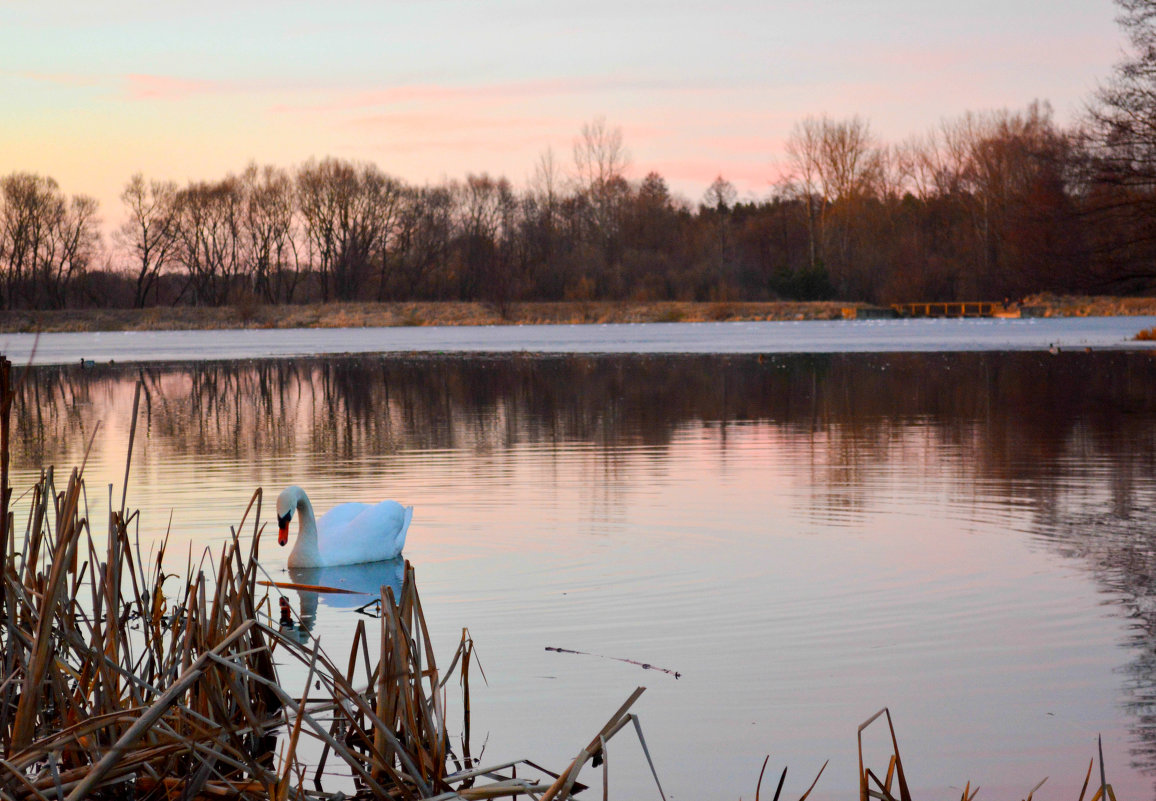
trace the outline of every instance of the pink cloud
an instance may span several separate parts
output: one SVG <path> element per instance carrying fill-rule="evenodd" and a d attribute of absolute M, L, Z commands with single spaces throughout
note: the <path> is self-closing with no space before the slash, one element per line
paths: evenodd
<path fill-rule="evenodd" d="M 453 154 L 474 153 L 495 154 L 505 156 L 510 149 L 530 149 L 541 145 L 541 138 L 534 136 L 519 136 L 485 139 L 480 139 L 476 136 L 448 135 L 436 135 L 429 137 L 403 139 L 375 148 L 375 152 L 391 155 L 429 156 L 431 149 L 439 149 Z M 481 162 L 466 166 L 467 171 L 482 172 L 492 169 Z"/>
<path fill-rule="evenodd" d="M 992 36 L 980 42 L 972 41 L 928 47 L 913 46 L 899 49 L 869 46 L 858 48 L 860 57 L 899 68 L 910 73 L 940 72 L 959 69 L 1000 72 L 1005 69 L 1008 61 L 1029 64 L 1047 64 L 1057 51 L 1065 53 L 1071 65 L 1082 70 L 1098 65 L 1111 50 L 1100 35 L 1085 36 L 1043 37 L 1037 40 Z"/>
<path fill-rule="evenodd" d="M 27 80 L 42 83 L 49 83 L 62 86 L 83 88 L 97 86 L 102 83 L 102 79 L 91 75 L 71 73 L 46 73 L 30 71 L 11 71 L 0 74 L 11 75 Z"/>
<path fill-rule="evenodd" d="M 768 160 L 763 163 L 746 164 L 721 162 L 717 160 L 700 160 L 681 159 L 652 162 L 639 166 L 638 172 L 643 173 L 653 170 L 672 183 L 701 185 L 704 189 L 720 175 L 742 191 L 746 191 L 765 194 L 780 176 Z"/>
<path fill-rule="evenodd" d="M 664 82 L 644 82 L 628 79 L 578 77 L 473 85 L 411 84 L 358 92 L 335 90 L 331 98 L 314 103 L 277 104 L 269 110 L 281 113 L 306 113 L 347 111 L 391 105 L 415 103 L 472 101 L 486 100 L 496 102 L 608 92 L 645 90 L 651 92 L 682 91 L 684 87 Z"/>
<path fill-rule="evenodd" d="M 227 85 L 219 82 L 178 78 L 170 76 L 131 74 L 125 77 L 129 97 L 134 100 L 182 100 L 194 95 L 225 91 L 232 88 Z"/>
<path fill-rule="evenodd" d="M 534 152 L 543 149 L 557 133 L 570 127 L 571 119 L 557 119 L 547 116 L 524 116 L 515 114 L 485 115 L 483 110 L 472 107 L 443 112 L 385 114 L 359 118 L 339 126 L 363 140 L 366 132 L 382 143 L 377 149 L 382 153 L 415 155 L 439 152 L 444 155 L 465 153 L 502 154 Z M 473 169 L 481 170 L 488 169 L 484 163 L 478 163 Z"/>
<path fill-rule="evenodd" d="M 724 135 L 702 137 L 695 139 L 697 145 L 702 152 L 717 153 L 724 157 L 753 157 L 767 160 L 773 155 L 783 152 L 785 148 L 785 141 L 779 137 L 750 135 Z"/>
<path fill-rule="evenodd" d="M 488 117 L 478 114 L 476 109 L 463 109 L 453 113 L 422 112 L 372 115 L 351 120 L 348 125 L 355 128 L 386 129 L 401 132 L 425 134 L 432 130 L 456 130 L 509 132 L 534 128 L 539 129 L 556 127 L 561 124 L 570 124 L 569 118 L 533 117 L 504 115 Z"/>

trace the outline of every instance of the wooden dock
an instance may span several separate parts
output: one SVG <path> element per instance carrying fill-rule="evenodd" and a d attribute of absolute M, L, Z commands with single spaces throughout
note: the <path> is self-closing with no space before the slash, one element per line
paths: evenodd
<path fill-rule="evenodd" d="M 901 317 L 967 318 L 1020 317 L 1018 308 L 997 302 L 917 302 L 909 303 L 892 304 L 891 308 Z"/>
<path fill-rule="evenodd" d="M 849 320 L 872 320 L 906 318 L 1013 318 L 1046 316 L 1043 307 L 1023 306 L 1014 303 L 1005 305 L 999 302 L 976 301 L 974 302 L 921 302 L 897 303 L 886 306 L 850 306 L 841 308 L 843 318 Z"/>

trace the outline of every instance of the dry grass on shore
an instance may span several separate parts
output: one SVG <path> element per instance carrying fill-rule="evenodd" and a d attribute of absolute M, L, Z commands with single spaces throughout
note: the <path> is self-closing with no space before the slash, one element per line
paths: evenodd
<path fill-rule="evenodd" d="M 303 305 L 220 307 L 173 307 L 138 309 L 93 309 L 58 311 L 0 311 L 0 332 L 33 332 L 264 328 L 315 328 L 472 325 L 581 324 L 656 322 L 692 322 L 738 320 L 838 319 L 845 304 L 834 302 L 720 302 L 714 303 L 672 302 L 541 302 L 513 303 L 506 306 L 475 302 L 334 303 Z"/>
<path fill-rule="evenodd" d="M 825 320 L 842 319 L 844 308 L 858 308 L 867 304 L 832 301 L 820 302 L 675 302 L 568 301 L 511 303 L 504 306 L 478 302 L 401 302 L 393 303 L 347 302 L 301 305 L 252 305 L 221 307 L 172 307 L 137 309 L 92 309 L 57 311 L 0 311 L 0 332 L 78 332 L 101 331 L 265 328 L 326 328 L 470 325 L 583 324 L 666 322 Z M 1043 308 L 1043 316 L 1113 316 L 1156 315 L 1156 298 L 1131 298 L 1037 295 L 1024 299 L 1022 305 Z"/>
<path fill-rule="evenodd" d="M 1043 316 L 1054 317 L 1145 316 L 1156 316 L 1156 297 L 1077 296 L 1073 295 L 1061 296 L 1043 293 L 1030 296 L 1024 299 L 1020 305 L 1040 307 L 1045 311 Z"/>

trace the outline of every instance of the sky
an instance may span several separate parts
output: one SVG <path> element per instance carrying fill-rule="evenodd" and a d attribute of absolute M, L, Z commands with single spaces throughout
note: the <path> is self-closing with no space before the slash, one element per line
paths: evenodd
<path fill-rule="evenodd" d="M 1074 120 L 1124 51 L 1112 0 L 978 0 L 951 4 L 914 0 L 764 0 L 757 2 L 454 0 L 246 0 L 185 2 L 148 0 L 0 0 L 0 175 L 26 170 L 54 177 L 66 193 L 98 198 L 106 226 L 123 218 L 119 192 L 133 173 L 179 182 L 219 179 L 253 161 L 289 167 L 323 156 L 373 162 L 386 172 L 417 185 L 488 172 L 524 186 L 548 148 L 563 167 L 571 164 L 573 143 L 583 125 L 601 117 L 622 131 L 633 179 L 657 170 L 676 192 L 695 202 L 718 174 L 747 198 L 766 197 L 785 166 L 784 144 L 794 124 L 809 116 L 864 117 L 881 140 L 895 143 L 968 111 L 1022 108 L 1035 99 L 1050 101 L 1061 124 Z"/>

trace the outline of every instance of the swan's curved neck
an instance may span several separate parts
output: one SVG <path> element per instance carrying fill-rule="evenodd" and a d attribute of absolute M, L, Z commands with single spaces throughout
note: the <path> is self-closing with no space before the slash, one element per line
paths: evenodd
<path fill-rule="evenodd" d="M 311 503 L 303 490 L 299 490 L 296 499 L 296 507 L 298 515 L 298 536 L 292 551 L 298 554 L 315 554 L 319 553 L 316 520 Z"/>

